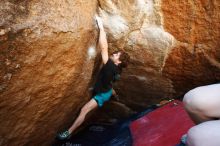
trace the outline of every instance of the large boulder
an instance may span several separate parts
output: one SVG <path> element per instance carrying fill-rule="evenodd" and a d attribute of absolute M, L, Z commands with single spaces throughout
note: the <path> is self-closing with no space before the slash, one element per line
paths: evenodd
<path fill-rule="evenodd" d="M 220 10 L 219 6 L 220 2 L 216 1 L 192 1 L 190 0 L 182 2 L 169 0 L 168 1 L 154 0 L 146 0 L 120 1 L 100 0 L 99 13 L 104 20 L 104 24 L 109 36 L 111 50 L 117 48 L 126 50 L 131 55 L 131 62 L 128 68 L 124 73 L 122 80 L 116 88 L 121 96 L 124 103 L 134 109 L 140 109 L 145 107 L 150 103 L 154 103 L 161 99 L 166 97 L 173 98 L 183 96 L 185 92 L 197 86 L 214 83 L 220 80 L 220 67 L 219 63 L 220 57 L 220 26 L 218 25 L 220 21 L 219 16 Z"/>
<path fill-rule="evenodd" d="M 109 53 L 119 49 L 125 50 L 131 57 L 131 61 L 127 69 L 123 71 L 121 80 L 114 86 L 120 97 L 119 101 L 111 101 L 102 109 L 98 110 L 94 116 L 96 120 L 100 119 L 100 121 L 107 119 L 111 121 L 128 116 L 135 112 L 140 111 L 150 104 L 155 103 L 162 99 L 167 97 L 171 98 L 180 97 L 187 91 L 197 86 L 214 83 L 220 80 L 220 36 L 219 1 L 189 0 L 180 2 L 176 0 L 101 0 L 97 1 L 73 0 L 30 1 L 26 0 L 19 1 L 15 0 L 1 0 L 0 5 L 0 106 L 0 145 L 50 145 L 57 131 L 69 126 L 79 110 L 90 99 L 90 90 L 95 80 L 101 62 L 100 51 L 96 47 L 98 32 L 93 16 L 97 13 L 103 20 L 109 43 Z"/>
<path fill-rule="evenodd" d="M 96 12 L 97 5 L 96 1 L 69 0 L 65 1 L 59 0 L 46 1 L 42 0 L 38 1 L 30 1 L 26 0 L 20 1 L 4 0 L 0 2 L 0 61 L 0 94 L 0 145 L 8 145 L 12 146 L 27 145 L 50 145 L 57 131 L 65 127 L 64 125 L 70 123 L 72 119 L 82 105 L 87 101 L 89 96 L 85 94 L 88 89 L 93 68 L 96 49 L 97 30 L 95 28 L 95 22 L 93 18 Z"/>

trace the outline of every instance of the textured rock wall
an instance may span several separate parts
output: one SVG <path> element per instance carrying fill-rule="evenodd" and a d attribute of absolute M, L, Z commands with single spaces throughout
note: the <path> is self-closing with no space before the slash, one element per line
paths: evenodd
<path fill-rule="evenodd" d="M 105 26 L 109 33 L 110 45 L 112 49 L 117 48 L 124 49 L 130 53 L 131 57 L 131 63 L 128 69 L 124 74 L 122 83 L 121 81 L 116 88 L 122 97 L 121 100 L 132 109 L 140 109 L 150 103 L 155 102 L 164 97 L 168 97 L 173 98 L 181 96 L 187 91 L 197 86 L 209 84 L 219 81 L 220 77 L 220 53 L 219 34 L 220 10 L 219 8 L 220 2 L 216 1 L 189 0 L 182 2 L 177 1 L 145 0 L 121 1 L 100 0 L 100 5 L 99 12 L 105 22 Z"/>
<path fill-rule="evenodd" d="M 50 145 L 57 131 L 62 129 L 72 118 L 77 113 L 77 109 L 88 100 L 88 96 L 84 94 L 88 87 L 92 72 L 94 61 L 94 54 L 97 35 L 95 28 L 93 17 L 96 11 L 97 3 L 96 1 L 87 2 L 86 0 L 82 1 L 62 0 L 42 1 L 44 0 L 30 1 L 26 0 L 20 1 L 10 1 L 4 0 L 0 2 L 0 15 L 1 19 L 0 26 L 0 69 L 1 81 L 0 88 L 0 118 L 0 145 L 8 145 L 12 146 L 25 145 Z"/>
<path fill-rule="evenodd" d="M 169 97 L 174 93 L 172 82 L 167 78 L 162 76 L 162 71 L 168 52 L 172 49 L 176 42 L 174 37 L 169 33 L 164 30 L 163 25 L 163 17 L 161 11 L 161 1 L 157 0 L 155 1 L 151 0 L 145 1 L 140 0 L 132 1 L 119 1 L 102 0 L 100 3 L 99 13 L 104 20 L 104 24 L 109 33 L 110 46 L 112 49 L 117 48 L 123 49 L 130 53 L 131 59 L 131 63 L 128 68 L 124 73 L 122 80 L 116 88 L 120 93 L 121 99 L 124 103 L 133 109 L 140 109 L 155 101 L 164 97 Z"/>
<path fill-rule="evenodd" d="M 121 81 L 114 86 L 120 97 L 120 102 L 111 101 L 94 115 L 95 120 L 116 119 L 128 116 L 132 113 L 141 110 L 150 104 L 156 102 L 165 97 L 177 97 L 182 95 L 188 90 L 197 86 L 213 83 L 220 80 L 220 17 L 220 2 L 215 0 L 206 1 L 202 0 L 188 0 L 180 2 L 176 0 L 103 0 L 93 1 L 79 0 L 75 1 L 67 0 L 54 0 L 50 1 L 36 0 L 29 1 L 3 0 L 0 3 L 0 100 L 0 145 L 50 145 L 56 132 L 68 126 L 72 121 L 80 108 L 89 98 L 89 89 L 94 81 L 100 62 L 99 50 L 96 49 L 97 31 L 93 17 L 96 12 L 102 17 L 109 42 L 109 51 L 111 52 L 117 49 L 124 49 L 131 55 L 131 63 L 123 73 Z"/>
<path fill-rule="evenodd" d="M 176 93 L 175 95 L 180 95 L 192 88 L 196 86 L 209 84 L 214 83 L 220 81 L 220 64 L 219 66 L 220 58 L 220 6 L 220 1 L 210 0 L 211 1 L 199 0 L 194 1 L 190 0 L 184 1 L 180 3 L 179 1 L 164 0 L 162 4 L 162 9 L 164 17 L 164 26 L 166 30 L 173 35 L 178 42 L 176 46 L 172 50 L 168 56 L 162 73 L 166 75 L 171 80 Z"/>

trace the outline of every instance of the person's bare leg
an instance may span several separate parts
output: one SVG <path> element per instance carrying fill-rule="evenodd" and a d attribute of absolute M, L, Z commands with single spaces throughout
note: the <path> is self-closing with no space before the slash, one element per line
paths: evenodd
<path fill-rule="evenodd" d="M 214 121 L 210 121 L 202 123 L 193 127 L 188 131 L 187 136 L 187 146 L 220 146 L 220 120 L 216 120 Z"/>
<path fill-rule="evenodd" d="M 87 114 L 89 112 L 97 107 L 98 107 L 98 105 L 96 101 L 92 98 L 89 102 L 84 105 L 81 110 L 80 113 L 77 118 L 69 129 L 68 128 L 69 133 L 71 133 L 83 123 L 85 119 L 85 117 Z"/>
<path fill-rule="evenodd" d="M 183 102 L 185 106 L 185 108 L 189 115 L 196 124 L 200 124 L 199 123 L 211 120 L 213 120 L 213 118 L 220 118 L 220 92 L 220 84 L 214 84 L 212 85 L 204 86 L 193 89 L 186 93 L 184 97 Z"/>

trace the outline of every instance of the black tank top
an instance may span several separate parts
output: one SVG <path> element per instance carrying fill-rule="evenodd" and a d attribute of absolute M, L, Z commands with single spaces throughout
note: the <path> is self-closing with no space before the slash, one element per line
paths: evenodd
<path fill-rule="evenodd" d="M 94 92 L 96 92 L 93 94 L 103 93 L 108 91 L 112 88 L 112 84 L 115 80 L 117 76 L 118 78 L 118 68 L 111 59 L 108 59 L 107 63 L 102 67 L 100 71 L 94 88 Z"/>

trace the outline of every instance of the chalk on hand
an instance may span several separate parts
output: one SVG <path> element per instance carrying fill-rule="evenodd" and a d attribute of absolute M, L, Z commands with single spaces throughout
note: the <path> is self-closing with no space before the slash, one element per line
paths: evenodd
<path fill-rule="evenodd" d="M 105 29 L 103 27 L 103 23 L 101 17 L 100 17 L 97 15 L 95 15 L 95 19 L 100 30 L 101 29 Z"/>

